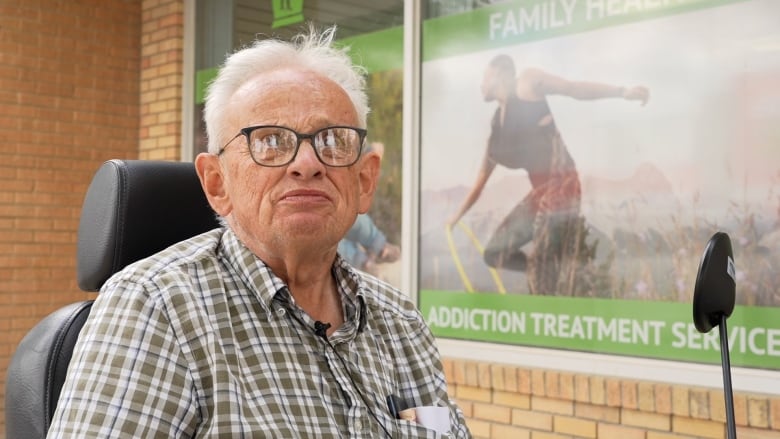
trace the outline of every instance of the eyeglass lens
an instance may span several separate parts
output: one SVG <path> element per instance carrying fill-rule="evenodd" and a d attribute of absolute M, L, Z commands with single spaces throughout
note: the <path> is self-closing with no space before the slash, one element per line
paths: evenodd
<path fill-rule="evenodd" d="M 355 162 L 359 154 L 362 140 L 359 132 L 353 128 L 347 127 L 328 127 L 309 135 L 299 134 L 288 128 L 272 126 L 274 127 L 259 127 L 252 130 L 248 133 L 249 148 L 253 158 L 257 163 L 267 166 L 282 166 L 292 161 L 300 144 L 304 139 L 309 139 L 320 161 L 327 165 L 334 166 L 348 166 Z"/>

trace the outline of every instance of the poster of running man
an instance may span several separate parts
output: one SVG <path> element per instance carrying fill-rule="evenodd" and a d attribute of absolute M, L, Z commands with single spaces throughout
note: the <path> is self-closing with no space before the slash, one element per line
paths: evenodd
<path fill-rule="evenodd" d="M 422 32 L 419 253 L 419 308 L 438 337 L 705 363 L 720 363 L 718 331 L 700 335 L 692 324 L 691 303 L 699 261 L 708 239 L 719 230 L 731 235 L 736 267 L 737 306 L 728 322 L 732 365 L 780 371 L 780 96 L 780 2 L 772 0 L 540 0 L 480 2 L 484 6 L 458 11 L 441 7 L 445 2 L 430 0 Z"/>

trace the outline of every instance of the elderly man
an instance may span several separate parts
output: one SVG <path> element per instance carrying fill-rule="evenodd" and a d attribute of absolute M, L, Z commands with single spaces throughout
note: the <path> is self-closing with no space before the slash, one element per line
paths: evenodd
<path fill-rule="evenodd" d="M 452 437 L 470 437 L 460 410 L 449 399 L 433 337 L 413 304 L 402 293 L 348 265 L 337 253 L 337 247 L 359 213 L 369 210 L 379 170 L 379 157 L 371 152 L 361 158 L 368 109 L 362 75 L 344 52 L 331 47 L 334 29 L 302 36 L 290 42 L 263 40 L 230 56 L 209 89 L 205 110 L 210 152 L 198 155 L 195 165 L 207 198 L 226 226 L 182 242 L 124 270 L 106 283 L 82 332 L 49 434 L 53 437 L 154 437 L 341 438 L 436 438 L 442 435 L 417 422 L 399 418 L 399 408 L 425 406 L 444 406 Z"/>

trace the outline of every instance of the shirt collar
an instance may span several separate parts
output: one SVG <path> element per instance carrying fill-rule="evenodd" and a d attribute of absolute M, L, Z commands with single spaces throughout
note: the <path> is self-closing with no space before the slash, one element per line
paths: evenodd
<path fill-rule="evenodd" d="M 266 312 L 272 312 L 274 308 L 272 302 L 278 294 L 286 295 L 284 302 L 289 300 L 289 291 L 286 284 L 259 258 L 241 242 L 229 227 L 224 229 L 220 251 L 230 270 L 235 273 L 259 300 Z M 361 330 L 366 319 L 365 291 L 367 287 L 360 273 L 338 254 L 331 269 L 336 280 L 336 284 L 341 297 L 346 323 L 352 322 L 357 330 Z"/>
<path fill-rule="evenodd" d="M 267 313 L 271 311 L 271 302 L 277 293 L 286 288 L 284 282 L 276 276 L 264 262 L 257 257 L 242 243 L 231 229 L 226 227 L 223 233 L 220 250 L 220 255 L 228 267 L 228 271 L 232 272 L 239 277 L 244 284 L 259 300 Z"/>
<path fill-rule="evenodd" d="M 339 255 L 337 255 L 332 271 L 336 280 L 337 286 L 341 297 L 346 326 L 355 328 L 357 332 L 361 331 L 365 325 L 367 317 L 367 310 L 365 300 L 365 296 L 366 284 L 358 271 Z"/>

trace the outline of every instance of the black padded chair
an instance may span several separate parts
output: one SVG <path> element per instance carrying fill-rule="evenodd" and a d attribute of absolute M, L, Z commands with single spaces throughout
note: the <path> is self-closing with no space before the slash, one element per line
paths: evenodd
<path fill-rule="evenodd" d="M 78 286 L 85 291 L 97 291 L 109 277 L 130 263 L 155 253 L 177 242 L 219 226 L 219 224 L 203 193 L 192 163 L 152 161 L 131 161 L 111 160 L 103 164 L 96 172 L 85 196 L 78 233 L 77 268 Z M 65 306 L 46 317 L 27 333 L 15 351 L 7 371 L 5 405 L 6 435 L 8 439 L 32 439 L 45 438 L 54 412 L 78 335 L 91 309 L 92 301 L 87 300 Z"/>

